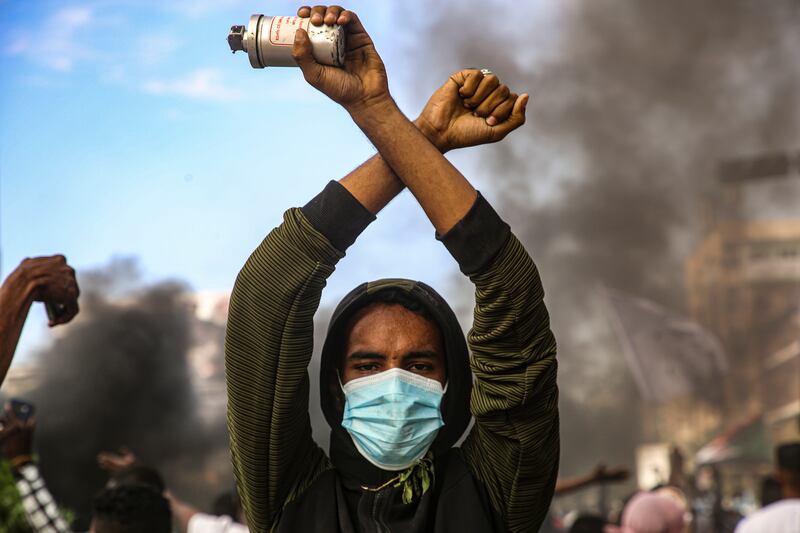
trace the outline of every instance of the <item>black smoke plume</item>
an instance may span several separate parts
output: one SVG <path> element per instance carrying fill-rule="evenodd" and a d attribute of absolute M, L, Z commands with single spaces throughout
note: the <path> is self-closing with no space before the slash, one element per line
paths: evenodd
<path fill-rule="evenodd" d="M 562 473 L 582 471 L 598 460 L 629 461 L 640 432 L 636 407 L 640 402 L 604 317 L 591 296 L 596 285 L 605 285 L 655 300 L 678 311 L 685 311 L 683 260 L 704 228 L 705 205 L 718 193 L 715 172 L 720 159 L 796 148 L 800 126 L 800 3 L 794 1 L 704 0 L 653 1 L 589 0 L 574 2 L 445 1 L 425 4 L 426 17 L 403 17 L 417 25 L 407 33 L 415 86 L 426 88 L 417 95 L 421 103 L 455 69 L 487 66 L 516 92 L 531 92 L 527 125 L 499 144 L 473 152 L 491 198 L 527 246 L 540 267 L 559 345 L 563 452 Z"/>
<path fill-rule="evenodd" d="M 37 358 L 42 380 L 31 396 L 37 407 L 37 447 L 44 476 L 58 502 L 77 511 L 85 527 L 92 495 L 103 486 L 107 477 L 97 466 L 95 458 L 98 452 L 128 446 L 145 462 L 162 470 L 169 486 L 180 498 L 190 499 L 197 494 L 186 487 L 201 475 L 207 459 L 226 444 L 224 419 L 210 427 L 200 421 L 188 358 L 193 341 L 194 315 L 187 287 L 179 282 L 169 281 L 142 285 L 132 261 L 118 260 L 102 270 L 78 275 L 82 288 L 80 316 Z M 181 464 L 186 473 L 171 475 L 170 465 Z M 228 465 L 227 453 L 222 453 L 223 467 Z M 231 487 L 224 485 L 213 489 L 220 492 Z"/>

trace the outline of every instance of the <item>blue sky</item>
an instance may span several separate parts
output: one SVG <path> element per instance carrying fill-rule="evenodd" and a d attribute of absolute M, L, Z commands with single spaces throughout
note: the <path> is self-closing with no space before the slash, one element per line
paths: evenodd
<path fill-rule="evenodd" d="M 229 290 L 243 261 L 288 207 L 305 203 L 331 179 L 339 178 L 373 153 L 372 147 L 343 110 L 307 85 L 297 69 L 252 70 L 244 54 L 230 55 L 225 39 L 230 24 L 245 23 L 251 13 L 294 14 L 298 4 L 286 2 L 202 1 L 123 1 L 29 2 L 0 0 L 0 229 L 3 278 L 25 257 L 63 252 L 79 271 L 104 265 L 114 256 L 135 256 L 147 279 L 180 278 L 198 290 Z M 425 280 L 448 294 L 457 267 L 433 236 L 433 229 L 408 193 L 390 206 L 351 251 L 331 280 L 322 303 L 333 303 L 361 280 L 398 275 Z M 353 2 L 387 63 L 394 96 L 410 116 L 422 105 L 410 78 L 390 3 Z M 46 336 L 42 311 L 34 310 L 20 347 L 21 357 Z M 462 168 L 470 168 L 472 155 L 453 157 Z"/>

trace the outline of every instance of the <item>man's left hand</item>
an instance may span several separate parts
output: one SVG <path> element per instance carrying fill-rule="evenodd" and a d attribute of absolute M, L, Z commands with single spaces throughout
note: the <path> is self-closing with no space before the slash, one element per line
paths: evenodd
<path fill-rule="evenodd" d="M 477 69 L 466 69 L 453 73 L 446 83 L 433 94 L 415 123 L 436 146 L 443 152 L 453 149 L 497 142 L 525 123 L 525 110 L 529 96 L 525 94 L 519 96 L 502 83 L 494 73 L 486 75 Z"/>

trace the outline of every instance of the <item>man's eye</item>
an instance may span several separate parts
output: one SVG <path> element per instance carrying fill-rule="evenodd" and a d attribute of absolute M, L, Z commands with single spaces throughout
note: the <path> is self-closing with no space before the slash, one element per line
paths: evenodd
<path fill-rule="evenodd" d="M 356 370 L 364 372 L 373 372 L 378 370 L 378 365 L 373 363 L 369 364 L 365 364 L 356 366 Z"/>
<path fill-rule="evenodd" d="M 424 363 L 414 363 L 409 366 L 409 370 L 415 372 L 424 372 L 431 371 L 432 369 L 432 365 Z"/>

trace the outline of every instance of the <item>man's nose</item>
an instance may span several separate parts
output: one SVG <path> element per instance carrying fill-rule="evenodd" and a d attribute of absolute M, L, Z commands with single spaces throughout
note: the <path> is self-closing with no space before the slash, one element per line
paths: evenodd
<path fill-rule="evenodd" d="M 386 369 L 402 368 L 402 359 L 400 356 L 396 356 L 389 354 L 388 358 L 387 356 Z"/>

